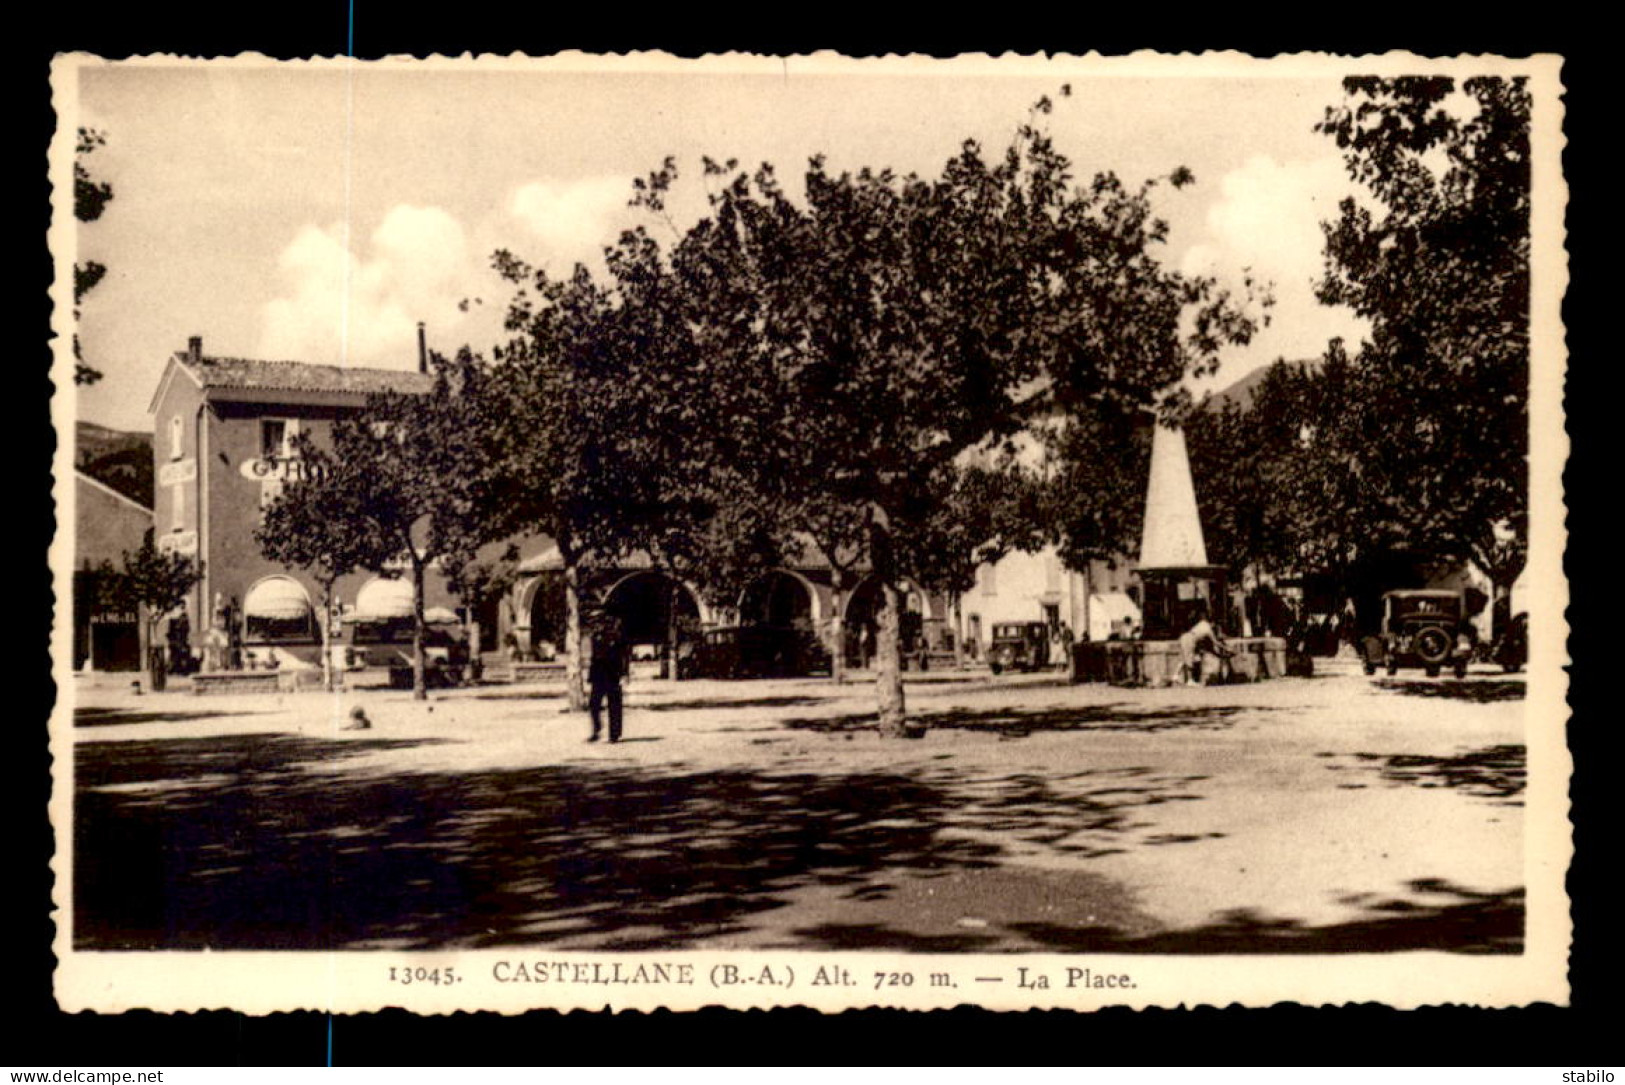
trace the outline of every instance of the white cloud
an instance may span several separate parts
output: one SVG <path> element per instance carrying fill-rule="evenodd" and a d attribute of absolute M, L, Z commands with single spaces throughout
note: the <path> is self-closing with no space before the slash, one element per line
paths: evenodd
<path fill-rule="evenodd" d="M 428 324 L 430 344 L 446 352 L 464 342 L 469 318 L 457 305 L 472 290 L 478 273 L 464 228 L 443 209 L 402 204 L 393 207 L 370 236 L 365 256 L 358 255 L 342 224 L 303 226 L 279 256 L 278 267 L 284 286 L 282 293 L 263 308 L 259 353 L 267 358 L 406 369 L 416 365 L 416 325 L 420 320 Z"/>
<path fill-rule="evenodd" d="M 1349 311 L 1322 306 L 1314 296 L 1314 284 L 1323 273 L 1323 236 L 1319 223 L 1336 218 L 1338 202 L 1352 187 L 1338 156 L 1283 162 L 1259 154 L 1221 178 L 1219 197 L 1206 213 L 1206 237 L 1186 250 L 1180 265 L 1186 273 L 1211 275 L 1239 290 L 1246 273 L 1272 284 L 1275 301 L 1269 324 L 1248 347 L 1227 357 L 1216 383 L 1222 386 L 1254 367 L 1282 357 L 1296 359 L 1321 355 L 1330 338 L 1341 336 L 1353 344 L 1363 335 L 1364 324 Z"/>
<path fill-rule="evenodd" d="M 516 190 L 508 208 L 543 245 L 537 256 L 556 273 L 562 274 L 578 262 L 594 268 L 602 267 L 602 249 L 615 241 L 621 231 L 638 222 L 647 221 L 646 214 L 626 206 L 633 192 L 629 178 L 604 176 L 568 181 L 543 180 L 527 183 Z"/>

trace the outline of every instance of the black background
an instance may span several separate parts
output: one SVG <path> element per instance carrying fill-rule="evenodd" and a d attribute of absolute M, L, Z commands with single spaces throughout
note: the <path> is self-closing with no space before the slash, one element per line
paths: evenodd
<path fill-rule="evenodd" d="M 1618 105 L 1597 40 L 1611 48 L 1611 32 L 1524 11 L 1477 9 L 1448 26 L 1427 26 L 1401 8 L 1325 7 L 1313 26 L 1301 10 L 1226 7 L 1195 16 L 1149 7 L 928 8 L 923 18 L 876 19 L 878 7 L 668 6 L 652 13 L 606 5 L 582 21 L 558 4 L 528 8 L 467 3 L 408 11 L 378 0 L 357 0 L 354 52 L 361 57 L 411 53 L 610 51 L 657 47 L 686 56 L 732 48 L 769 52 L 921 53 L 1239 49 L 1261 55 L 1306 50 L 1355 54 L 1400 47 L 1427 55 L 1560 53 L 1566 56 L 1568 223 L 1573 280 L 1565 308 L 1570 350 L 1569 425 L 1574 448 L 1568 473 L 1573 687 L 1577 858 L 1570 883 L 1577 932 L 1571 973 L 1574 1005 L 1502 1011 L 1444 1008 L 1401 1013 L 1378 1007 L 993 1013 L 970 1009 L 932 1013 L 864 1012 L 825 1017 L 808 1011 L 592 1014 L 418 1018 L 399 1012 L 340 1017 L 331 1022 L 334 1060 L 349 1065 L 626 1063 L 698 1064 L 763 1063 L 1198 1065 L 1278 1064 L 1620 1065 L 1620 986 L 1616 757 L 1617 691 L 1598 667 L 1618 669 L 1625 623 L 1608 617 L 1621 565 L 1616 442 L 1598 433 L 1621 408 L 1612 372 L 1619 364 L 1619 336 L 1600 344 L 1599 295 L 1617 284 L 1616 216 L 1605 181 L 1618 126 L 1597 123 Z M 53 604 L 42 558 L 54 526 L 49 481 L 53 436 L 44 406 L 51 395 L 45 288 L 53 271 L 40 227 L 49 214 L 43 161 L 56 122 L 48 103 L 49 58 L 57 51 L 85 51 L 112 58 L 153 51 L 220 56 L 251 50 L 278 57 L 343 54 L 350 26 L 347 3 L 294 1 L 276 5 L 227 7 L 200 3 L 31 5 L 11 12 L 11 30 L 32 39 L 25 50 L 10 50 L 11 103 L 31 105 L 34 138 L 19 135 L 8 172 L 29 211 L 12 253 L 33 253 L 33 274 L 13 277 L 10 298 L 28 300 L 29 334 L 10 338 L 23 409 L 10 415 L 11 473 L 22 481 L 11 573 L 12 627 L 5 691 L 7 835 L 5 953 L 0 958 L 0 1063 L 18 1067 L 321 1064 L 328 1058 L 330 1021 L 324 1014 L 61 1014 L 51 996 L 49 766 L 43 752 L 52 697 L 44 620 Z"/>

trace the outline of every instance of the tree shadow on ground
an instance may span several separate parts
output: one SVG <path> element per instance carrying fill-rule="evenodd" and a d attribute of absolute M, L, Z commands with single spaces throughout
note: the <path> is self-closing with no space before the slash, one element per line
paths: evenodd
<path fill-rule="evenodd" d="M 1375 680 L 1372 685 L 1384 691 L 1401 695 L 1440 698 L 1480 703 L 1493 703 L 1526 699 L 1526 683 L 1521 680 L 1499 679 L 1450 679 L 1428 680 L 1384 678 Z"/>
<path fill-rule="evenodd" d="M 911 712 L 910 723 L 925 729 L 947 729 L 998 733 L 1003 737 L 1018 738 L 1039 731 L 1130 731 L 1150 734 L 1173 729 L 1222 730 L 1232 726 L 1236 716 L 1281 710 L 1255 706 L 1208 706 L 1131 708 L 1120 705 L 1093 705 L 1050 709 L 1026 710 L 1004 707 L 983 710 L 957 709 Z M 782 721 L 784 727 L 822 732 L 874 730 L 877 717 L 872 713 L 855 713 L 823 718 L 795 718 Z"/>
<path fill-rule="evenodd" d="M 824 703 L 828 697 L 803 695 L 778 695 L 745 699 L 731 698 L 702 698 L 678 701 L 641 703 L 637 706 L 640 710 L 658 712 L 698 710 L 720 710 L 798 707 Z"/>
<path fill-rule="evenodd" d="M 1429 950 L 1482 954 L 1517 954 L 1523 951 L 1525 922 L 1523 889 L 1478 893 L 1434 878 L 1409 882 L 1410 896 L 1372 900 L 1368 897 L 1345 898 L 1344 903 L 1360 907 L 1361 915 L 1346 922 L 1311 927 L 1296 919 L 1272 917 L 1250 908 L 1224 912 L 1216 922 L 1198 927 L 1127 937 L 1115 929 L 1017 923 L 1010 927 L 1053 951 L 1098 953 L 1205 954 L 1286 954 L 1381 953 Z"/>
<path fill-rule="evenodd" d="M 741 929 L 748 916 L 778 906 L 789 892 L 806 885 L 858 886 L 880 869 L 991 866 L 1000 847 L 942 833 L 940 812 L 952 803 L 943 790 L 899 774 L 767 775 L 743 771 L 664 774 L 629 767 L 557 766 L 511 771 L 364 776 L 319 771 L 323 762 L 380 748 L 376 741 L 331 742 L 260 735 L 148 743 L 90 743 L 80 746 L 75 835 L 76 944 L 83 948 L 358 948 L 538 944 L 589 933 L 600 948 L 674 947 Z"/>
<path fill-rule="evenodd" d="M 131 743 L 85 743 L 79 747 L 75 840 L 76 945 L 86 949 L 280 949 L 465 947 L 570 942 L 573 948 L 676 948 L 741 933 L 803 889 L 837 889 L 853 901 L 884 894 L 888 879 L 995 871 L 1012 849 L 1046 848 L 1084 860 L 1143 844 L 1163 844 L 1142 811 L 1165 802 L 1198 799 L 1190 787 L 1206 777 L 1162 775 L 1147 767 L 1086 771 L 1050 778 L 1017 773 L 967 778 L 945 767 L 814 775 L 577 764 L 500 771 L 367 774 L 364 765 L 329 771 L 340 760 L 416 743 L 366 738 L 323 740 L 275 734 Z M 891 945 L 907 949 L 917 936 L 901 931 Z"/>
<path fill-rule="evenodd" d="M 170 711 L 136 710 L 121 708 L 75 708 L 74 713 L 74 726 L 79 727 L 89 727 L 154 723 L 180 722 L 202 719 L 220 719 L 237 716 L 260 715 L 265 713 L 246 711 L 214 710 Z"/>
<path fill-rule="evenodd" d="M 1522 806 L 1519 796 L 1525 788 L 1527 776 L 1525 746 L 1508 744 L 1495 746 L 1446 757 L 1428 755 L 1361 753 L 1350 754 L 1320 753 L 1315 756 L 1327 760 L 1325 767 L 1331 771 L 1374 771 L 1389 784 L 1431 788 L 1442 787 L 1456 789 L 1474 797 L 1498 800 L 1497 805 Z M 1358 788 L 1366 785 L 1350 783 L 1338 786 L 1345 788 Z"/>

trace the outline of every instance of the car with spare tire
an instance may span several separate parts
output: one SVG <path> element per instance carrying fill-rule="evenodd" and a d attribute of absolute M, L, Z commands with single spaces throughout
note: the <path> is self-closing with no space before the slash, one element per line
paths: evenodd
<path fill-rule="evenodd" d="M 1382 627 L 1380 633 L 1365 637 L 1361 644 L 1365 674 L 1373 674 L 1381 667 L 1391 676 L 1401 667 L 1420 667 L 1431 677 L 1435 677 L 1446 667 L 1450 667 L 1457 678 L 1464 677 L 1474 650 L 1474 631 L 1466 613 L 1465 595 L 1457 591 L 1430 589 L 1389 591 L 1383 597 Z"/>

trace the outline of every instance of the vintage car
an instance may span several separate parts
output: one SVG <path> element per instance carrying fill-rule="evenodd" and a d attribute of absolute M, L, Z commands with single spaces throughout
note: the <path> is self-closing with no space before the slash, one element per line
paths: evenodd
<path fill-rule="evenodd" d="M 996 675 L 1005 670 L 1036 671 L 1049 666 L 1050 631 L 1048 625 L 1041 621 L 1030 622 L 996 623 L 992 626 L 990 644 L 987 657 L 992 672 Z"/>
<path fill-rule="evenodd" d="M 442 689 L 462 685 L 468 672 L 469 662 L 467 650 L 458 644 L 429 644 L 424 647 L 425 688 Z M 413 663 L 411 650 L 403 650 L 395 652 L 388 669 L 390 689 L 412 689 L 414 684 Z"/>
<path fill-rule="evenodd" d="M 1460 592 L 1444 590 L 1402 590 L 1387 592 L 1383 597 L 1383 620 L 1380 634 L 1366 637 L 1361 644 L 1365 674 L 1373 674 L 1381 666 L 1392 676 L 1401 666 L 1422 667 L 1430 677 L 1437 676 L 1443 667 L 1450 666 L 1457 677 L 1464 677 L 1474 649 L 1472 628 L 1466 617 L 1464 596 Z"/>
<path fill-rule="evenodd" d="M 748 625 L 710 630 L 694 645 L 691 653 L 685 652 L 680 669 L 684 676 L 732 679 L 801 676 L 831 673 L 831 655 L 810 628 L 763 625 Z"/>

